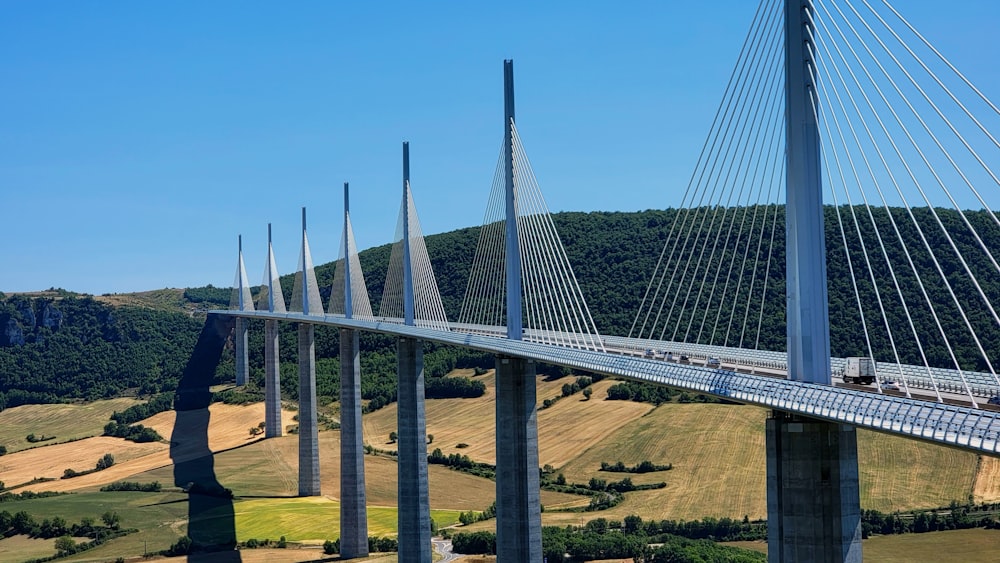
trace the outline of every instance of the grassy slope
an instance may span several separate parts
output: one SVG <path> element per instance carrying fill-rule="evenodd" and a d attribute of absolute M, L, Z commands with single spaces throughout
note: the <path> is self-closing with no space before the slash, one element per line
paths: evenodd
<path fill-rule="evenodd" d="M 145 541 L 150 551 L 165 549 L 180 536 L 179 532 L 187 515 L 188 507 L 185 494 L 177 493 L 83 493 L 18 502 L 15 506 L 20 510 L 26 510 L 38 519 L 60 516 L 71 522 L 77 522 L 83 517 L 93 517 L 97 519 L 107 510 L 117 511 L 122 518 L 122 526 L 140 528 L 140 532 L 117 539 L 96 549 L 62 561 L 96 560 L 104 561 L 122 554 L 142 554 Z"/>
<path fill-rule="evenodd" d="M 320 543 L 327 539 L 334 539 L 339 533 L 339 503 L 323 497 L 275 499 L 251 499 L 238 502 L 234 504 L 237 535 L 239 539 L 274 537 L 275 530 L 284 530 L 283 534 L 290 541 L 299 541 L 311 543 Z M 369 536 L 396 535 L 398 514 L 395 507 L 378 507 L 370 506 L 367 511 Z M 439 526 L 453 525 L 458 522 L 459 511 L 447 510 L 432 510 L 432 517 Z"/>
<path fill-rule="evenodd" d="M 0 541 L 0 562 L 11 561 L 21 561 L 34 558 L 40 558 L 49 556 L 55 553 L 55 539 L 32 539 L 22 535 L 18 535 Z"/>
<path fill-rule="evenodd" d="M 10 453 L 42 445 L 46 446 L 84 437 L 100 435 L 114 410 L 121 411 L 141 401 L 129 398 L 121 398 L 81 404 L 25 405 L 0 411 L 0 445 L 5 445 Z M 31 433 L 36 435 L 55 436 L 55 440 L 32 444 L 24 438 Z"/>

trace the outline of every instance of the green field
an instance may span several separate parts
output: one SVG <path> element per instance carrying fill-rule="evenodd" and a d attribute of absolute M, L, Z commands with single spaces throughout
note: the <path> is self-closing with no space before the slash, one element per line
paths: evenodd
<path fill-rule="evenodd" d="M 59 516 L 71 523 L 79 522 L 82 517 L 92 517 L 98 520 L 105 511 L 116 511 L 121 517 L 121 526 L 127 528 L 137 528 L 142 531 L 112 541 L 98 548 L 59 561 L 106 561 L 123 554 L 142 555 L 145 544 L 151 552 L 167 548 L 183 534 L 183 524 L 188 514 L 187 495 L 179 493 L 137 493 L 133 492 L 105 493 L 95 492 L 65 495 L 41 499 L 5 503 L 1 509 L 13 512 L 23 510 L 33 515 L 37 520 Z M 4 561 L 19 561 L 24 558 L 11 559 L 0 559 Z M 1 547 L 8 540 L 0 540 Z"/>
<path fill-rule="evenodd" d="M 339 503 L 322 497 L 311 498 L 255 499 L 239 501 L 234 506 L 237 536 L 241 542 L 251 538 L 261 539 L 265 538 L 276 539 L 283 534 L 288 541 L 318 543 L 339 537 Z M 397 531 L 397 507 L 369 507 L 367 511 L 369 536 L 384 536 L 395 535 Z M 459 512 L 451 510 L 431 510 L 431 516 L 439 527 L 458 523 Z"/>
<path fill-rule="evenodd" d="M 141 401 L 129 398 L 121 398 L 80 404 L 24 405 L 0 411 L 0 445 L 5 445 L 10 453 L 28 448 L 54 444 L 86 437 L 101 435 L 113 412 L 122 410 Z M 50 441 L 31 443 L 25 439 L 28 434 L 39 436 L 56 436 Z"/>
<path fill-rule="evenodd" d="M 63 560 L 76 562 L 91 561 L 105 561 L 123 554 L 142 554 L 144 549 L 153 552 L 165 549 L 187 532 L 188 505 L 186 493 L 108 493 L 94 492 L 67 495 L 5 504 L 2 508 L 12 512 L 25 510 L 39 520 L 59 515 L 72 523 L 89 516 L 98 519 L 107 510 L 118 511 L 124 528 L 137 528 L 142 531 L 112 541 L 105 545 Z M 316 543 L 336 539 L 339 534 L 339 503 L 322 497 L 305 498 L 277 498 L 236 500 L 233 504 L 237 541 L 245 541 L 252 538 L 277 540 L 281 536 L 292 542 Z M 30 547 L 31 557 L 50 555 L 52 540 L 32 540 L 17 537 L 0 540 L 0 561 L 19 561 L 25 559 L 22 549 Z M 368 507 L 369 535 L 395 535 L 397 528 L 397 511 L 395 507 Z M 457 524 L 459 512 L 452 510 L 432 510 L 432 517 L 438 526 Z M 219 515 L 210 512 L 196 520 L 195 525 L 210 528 L 218 525 Z"/>

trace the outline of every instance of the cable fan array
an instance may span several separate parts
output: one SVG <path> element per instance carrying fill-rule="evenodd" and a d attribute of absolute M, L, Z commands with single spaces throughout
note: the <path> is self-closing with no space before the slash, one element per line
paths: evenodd
<path fill-rule="evenodd" d="M 371 307 L 368 292 L 356 246 L 352 223 L 349 214 L 345 213 L 345 221 L 340 248 L 340 255 L 334 267 L 334 276 L 329 307 L 329 313 L 335 315 L 346 315 L 346 290 L 347 264 L 350 268 L 351 300 L 352 318 L 367 320 L 373 320 L 374 316 Z"/>
<path fill-rule="evenodd" d="M 520 260 L 525 338 L 548 344 L 604 351 L 603 344 L 594 324 L 529 162 L 518 132 L 512 123 L 511 154 L 506 146 L 501 146 L 486 212 L 459 319 L 467 330 L 506 326 L 506 284 L 505 271 L 506 249 L 506 207 L 504 165 L 508 158 L 512 158 L 517 231 Z"/>
<path fill-rule="evenodd" d="M 896 374 L 886 373 L 883 377 L 897 377 L 906 391 L 929 380 L 939 400 L 945 377 L 931 368 L 950 368 L 975 405 L 972 387 L 985 384 L 1000 387 L 993 360 L 999 353 L 1000 320 L 994 304 L 1000 296 L 1000 267 L 996 259 L 1000 222 L 995 215 L 1000 184 L 994 164 L 1000 156 L 1000 144 L 992 133 L 1000 123 L 1000 110 L 952 66 L 890 3 L 818 1 L 813 16 L 819 75 L 818 95 L 824 102 L 814 106 L 823 139 L 824 163 L 859 318 L 866 328 L 863 351 L 897 364 Z M 904 363 L 922 366 L 922 370 L 905 369 Z"/>
<path fill-rule="evenodd" d="M 415 325 L 444 330 L 449 330 L 448 322 L 427 251 L 408 181 L 406 182 L 389 263 L 380 309 L 380 315 L 388 320 L 399 322 L 405 322 L 404 283 L 407 277 L 403 269 L 408 269 L 413 291 L 413 320 Z M 408 246 L 409 264 L 405 263 L 404 242 Z"/>
<path fill-rule="evenodd" d="M 1000 124 L 1000 111 L 886 0 L 815 0 L 808 12 L 814 114 L 819 127 L 826 222 L 832 351 L 834 356 L 868 356 L 878 359 L 877 388 L 927 389 L 941 401 L 944 391 L 965 394 L 972 400 L 1000 392 L 994 361 L 1000 354 L 1000 318 L 995 305 L 1000 297 L 1000 265 L 996 259 L 1000 224 L 995 212 L 998 202 L 1000 144 L 994 134 Z M 773 88 L 783 86 L 779 1 L 762 1 L 680 210 L 676 216 L 631 334 L 639 337 L 762 350 L 784 350 L 782 296 L 784 281 L 783 252 L 782 194 L 784 153 L 781 97 L 772 98 Z M 759 196 L 751 203 L 743 199 L 749 185 Z M 835 370 L 844 363 L 833 358 Z"/>
<path fill-rule="evenodd" d="M 250 285 L 247 277 L 242 249 L 242 237 L 240 237 L 237 270 L 231 292 L 230 307 L 231 310 L 243 310 L 254 311 L 254 304 Z"/>
<path fill-rule="evenodd" d="M 782 3 L 767 0 L 759 6 L 703 148 L 675 216 L 629 336 L 669 342 L 691 342 L 743 348 L 772 348 L 785 343 L 768 340 L 760 328 L 766 318 L 771 326 L 784 323 L 782 254 L 775 255 L 775 242 L 783 239 L 784 208 L 776 203 L 784 198 L 784 107 L 783 98 Z"/>

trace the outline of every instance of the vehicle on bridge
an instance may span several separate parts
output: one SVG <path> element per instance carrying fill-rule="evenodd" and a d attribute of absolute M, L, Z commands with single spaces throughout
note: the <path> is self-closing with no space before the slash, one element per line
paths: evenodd
<path fill-rule="evenodd" d="M 713 367 L 717 368 L 721 366 L 721 363 L 718 357 L 709 357 L 708 359 L 707 357 L 706 365 L 709 367 Z"/>
<path fill-rule="evenodd" d="M 876 363 L 872 358 L 866 357 L 849 357 L 845 359 L 845 365 L 841 374 L 842 378 L 845 383 L 852 383 L 866 385 L 872 384 L 875 380 Z"/>

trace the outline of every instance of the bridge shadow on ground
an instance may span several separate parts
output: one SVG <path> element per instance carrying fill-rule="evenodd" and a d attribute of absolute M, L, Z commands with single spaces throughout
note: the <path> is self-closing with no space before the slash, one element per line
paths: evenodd
<path fill-rule="evenodd" d="M 240 553 L 235 550 L 236 538 L 234 509 L 231 492 L 219 483 L 214 471 L 214 457 L 209 447 L 208 437 L 211 397 L 210 386 L 220 359 L 224 345 L 233 328 L 234 321 L 232 317 L 209 315 L 180 381 L 175 397 L 176 420 L 171 439 L 170 456 L 174 463 L 174 484 L 188 491 L 189 514 L 187 535 L 191 540 L 191 551 L 202 555 L 192 555 L 190 561 L 241 562 Z"/>

